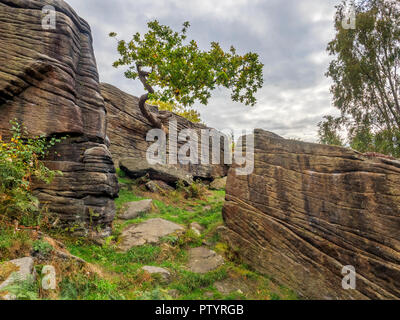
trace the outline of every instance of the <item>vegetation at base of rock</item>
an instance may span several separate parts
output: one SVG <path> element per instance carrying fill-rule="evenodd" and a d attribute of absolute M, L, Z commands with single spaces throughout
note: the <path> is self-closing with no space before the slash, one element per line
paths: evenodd
<path fill-rule="evenodd" d="M 35 179 L 50 183 L 56 174 L 61 174 L 60 172 L 49 170 L 44 164 L 43 159 L 55 144 L 61 142 L 61 139 L 40 137 L 28 138 L 28 133 L 24 127 L 16 121 L 11 121 L 10 139 L 4 141 L 0 136 L 0 218 L 4 220 L 10 220 L 14 218 L 22 219 L 22 216 L 39 212 L 39 204 L 38 199 L 32 194 L 32 181 Z"/>
<path fill-rule="evenodd" d="M 196 101 L 206 105 L 211 96 L 211 92 L 218 87 L 224 87 L 232 90 L 231 100 L 255 106 L 256 101 L 255 94 L 263 84 L 263 64 L 259 62 L 258 54 L 250 52 L 243 55 L 237 54 L 236 50 L 232 45 L 229 51 L 225 52 L 217 42 L 212 42 L 210 50 L 206 51 L 200 50 L 195 40 L 186 41 L 189 22 L 185 22 L 181 31 L 177 33 L 168 26 L 162 25 L 156 20 L 148 23 L 148 32 L 142 36 L 140 33 L 136 33 L 130 41 L 119 40 L 117 49 L 121 57 L 113 63 L 114 67 L 128 66 L 125 76 L 131 79 L 139 78 L 147 92 L 140 98 L 139 107 L 144 115 L 154 127 L 165 129 L 160 118 L 150 112 L 144 104 L 148 99 L 191 107 Z M 110 37 L 116 37 L 117 33 L 111 32 Z"/>
<path fill-rule="evenodd" d="M 124 178 L 119 178 L 128 184 L 128 189 L 122 189 L 120 198 L 116 200 L 117 207 L 121 208 L 126 202 L 141 200 L 152 196 L 155 207 L 152 213 L 129 221 L 114 221 L 113 235 L 105 240 L 101 246 L 85 238 L 71 238 L 69 234 L 52 231 L 51 236 L 66 244 L 70 253 L 83 259 L 89 264 L 85 267 L 75 263 L 57 261 L 57 271 L 58 283 L 56 291 L 51 294 L 40 290 L 40 265 L 36 266 L 39 279 L 28 287 L 20 285 L 13 292 L 19 292 L 19 297 L 25 299 L 97 300 L 194 299 L 272 299 L 278 296 L 283 299 L 297 299 L 291 291 L 276 284 L 267 277 L 254 272 L 240 262 L 235 254 L 220 240 L 217 228 L 223 224 L 221 213 L 225 195 L 225 191 L 209 191 L 201 198 L 187 198 L 183 189 L 167 194 L 150 193 L 137 181 L 128 181 Z M 187 227 L 186 231 L 180 236 L 171 235 L 164 237 L 158 245 L 146 245 L 134 247 L 126 252 L 118 251 L 119 231 L 132 224 L 137 224 L 156 217 L 165 219 Z M 54 263 L 54 253 L 45 239 L 38 236 L 34 230 L 21 230 L 15 233 L 13 228 L 8 226 L 0 226 L 0 262 L 10 260 L 39 250 L 44 263 Z M 189 271 L 187 267 L 189 248 L 203 246 L 205 242 L 219 254 L 226 257 L 226 263 L 217 269 L 205 274 L 199 274 Z M 245 293 L 237 289 L 228 293 L 221 293 L 216 287 L 216 283 L 231 281 L 228 279 L 236 279 L 248 289 Z M 169 281 L 165 282 L 156 274 L 152 275 L 142 270 L 142 266 L 155 266 L 167 269 L 171 274 Z M 194 233 L 188 226 L 193 222 L 199 223 L 204 229 L 200 236 Z"/>
<path fill-rule="evenodd" d="M 336 58 L 330 63 L 327 75 L 334 81 L 331 90 L 333 97 L 333 104 L 340 112 L 340 116 L 336 118 L 329 116 L 319 124 L 320 142 L 329 144 L 340 145 L 347 143 L 353 148 L 362 152 L 376 152 L 400 158 L 400 103 L 398 89 L 400 85 L 400 79 L 397 72 L 400 66 L 400 38 L 400 8 L 395 1 L 378 0 L 356 1 L 356 23 L 355 28 L 344 28 L 342 24 L 347 13 L 347 8 L 354 2 L 345 0 L 337 8 L 335 25 L 336 33 L 335 38 L 329 43 L 327 51 Z M 341 132 L 347 132 L 347 142 L 341 136 Z"/>

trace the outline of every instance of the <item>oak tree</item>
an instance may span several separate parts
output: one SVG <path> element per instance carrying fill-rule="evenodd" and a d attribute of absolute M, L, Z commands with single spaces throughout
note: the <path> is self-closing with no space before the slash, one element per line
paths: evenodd
<path fill-rule="evenodd" d="M 143 36 L 137 32 L 130 41 L 119 40 L 117 49 L 120 55 L 119 59 L 113 63 L 114 67 L 127 66 L 126 77 L 132 79 L 139 79 L 147 92 L 140 97 L 139 106 L 142 113 L 154 127 L 166 130 L 163 125 L 161 117 L 149 111 L 146 105 L 146 101 L 150 100 L 182 105 L 185 108 L 192 107 L 196 101 L 206 105 L 211 96 L 211 92 L 218 87 L 224 87 L 232 90 L 231 97 L 233 101 L 241 102 L 247 105 L 254 105 L 256 101 L 255 94 L 263 84 L 263 65 L 259 60 L 258 54 L 250 52 L 243 55 L 238 54 L 233 46 L 226 53 L 217 42 L 212 42 L 209 50 L 201 50 L 195 40 L 187 41 L 187 31 L 190 26 L 189 22 L 185 22 L 181 31 L 174 31 L 168 26 L 162 25 L 156 20 L 148 23 L 148 31 Z M 116 37 L 117 33 L 110 33 L 110 37 Z"/>

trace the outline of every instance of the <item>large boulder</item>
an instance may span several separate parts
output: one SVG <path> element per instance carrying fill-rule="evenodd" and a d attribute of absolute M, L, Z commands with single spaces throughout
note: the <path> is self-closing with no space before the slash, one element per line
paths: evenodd
<path fill-rule="evenodd" d="M 119 249 L 126 252 L 133 247 L 148 244 L 156 244 L 160 242 L 163 237 L 174 234 L 179 234 L 183 232 L 184 228 L 177 224 L 167 220 L 159 218 L 154 218 L 139 224 L 135 224 L 131 225 L 124 230 L 121 235 L 121 242 L 119 246 Z"/>
<path fill-rule="evenodd" d="M 228 176 L 226 202 L 223 213 L 226 229 L 223 236 L 238 253 L 244 261 L 260 272 L 267 274 L 296 291 L 305 298 L 324 299 L 400 299 L 400 162 L 383 158 L 371 158 L 345 148 L 286 140 L 261 130 L 255 130 L 255 147 L 254 172 L 247 176 L 237 176 L 235 168 L 231 168 Z M 350 283 L 346 277 L 350 275 L 343 266 L 354 266 L 356 274 L 356 289 L 344 290 L 341 282 Z"/>
<path fill-rule="evenodd" d="M 10 127 L 9 121 L 16 118 L 25 125 L 32 136 L 40 135 L 51 136 L 70 136 L 55 148 L 47 162 L 49 168 L 62 171 L 64 175 L 56 177 L 52 185 L 40 184 L 35 185 L 36 192 L 42 203 L 51 211 L 59 214 L 63 224 L 72 224 L 79 230 L 85 233 L 90 222 L 92 227 L 103 227 L 105 234 L 109 233 L 111 224 L 115 213 L 113 198 L 117 196 L 118 188 L 113 161 L 106 145 L 106 111 L 103 98 L 100 93 L 98 73 L 92 46 L 92 37 L 89 25 L 75 13 L 65 1 L 45 0 L 26 1 L 22 0 L 0 0 L 0 134 L 7 139 Z M 44 5 L 52 5 L 56 10 L 56 30 L 46 30 L 42 28 L 43 10 Z"/>
<path fill-rule="evenodd" d="M 130 165 L 134 170 L 127 170 L 135 175 L 149 172 L 154 175 L 158 171 L 156 179 L 171 182 L 170 174 L 164 175 L 165 172 L 174 172 L 173 176 L 175 181 L 176 174 L 171 167 L 175 167 L 179 171 L 181 176 L 189 176 L 190 180 L 194 178 L 198 178 L 212 180 L 217 177 L 222 177 L 227 175 L 228 166 L 223 164 L 224 157 L 222 143 L 221 144 L 221 159 L 220 164 L 175 164 L 159 166 L 152 166 L 147 164 L 146 156 L 146 152 L 152 143 L 146 141 L 146 135 L 152 128 L 148 120 L 144 118 L 138 106 L 138 98 L 126 93 L 111 85 L 102 83 L 101 86 L 101 92 L 104 98 L 107 111 L 108 124 L 107 133 L 110 139 L 111 143 L 110 149 L 115 162 L 120 164 L 127 164 L 127 159 L 131 159 Z M 168 119 L 162 120 L 167 128 L 169 125 L 169 121 L 176 121 L 177 125 L 176 129 L 178 133 L 185 129 L 194 129 L 198 134 L 199 143 L 201 138 L 200 134 L 201 130 L 211 130 L 204 125 L 192 123 L 186 119 L 168 111 L 158 111 L 158 107 L 149 106 L 150 110 L 154 113 L 162 115 Z M 178 150 L 185 143 L 183 142 L 178 142 Z M 126 165 L 122 165 L 122 169 L 129 169 Z M 169 135 L 167 138 L 167 145 L 169 145 Z M 210 144 L 210 155 L 212 149 Z M 139 162 L 134 165 L 134 161 Z M 159 167 L 165 167 L 164 170 Z M 211 163 L 211 157 L 209 163 Z"/>
<path fill-rule="evenodd" d="M 193 181 L 193 176 L 186 171 L 181 170 L 177 167 L 172 165 L 150 164 L 146 158 L 121 158 L 119 164 L 121 169 L 125 172 L 127 176 L 134 179 L 142 177 L 146 175 L 151 179 L 156 180 L 160 180 L 165 182 L 173 186 L 175 186 L 178 181 L 181 181 L 187 184 L 191 184 Z"/>

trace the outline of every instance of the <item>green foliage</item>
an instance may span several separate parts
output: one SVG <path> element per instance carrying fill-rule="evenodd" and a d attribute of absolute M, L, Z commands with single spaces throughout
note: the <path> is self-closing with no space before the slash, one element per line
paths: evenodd
<path fill-rule="evenodd" d="M 163 290 L 159 287 L 156 288 L 150 291 L 140 292 L 136 292 L 139 296 L 139 300 L 166 300 L 170 297 L 168 295 L 167 290 Z"/>
<path fill-rule="evenodd" d="M 400 142 L 398 138 L 400 129 L 400 103 L 399 96 L 400 79 L 398 72 L 400 65 L 400 8 L 397 2 L 382 0 L 355 1 L 356 7 L 356 29 L 343 29 L 342 22 L 346 13 L 346 7 L 354 1 L 345 1 L 337 7 L 335 22 L 336 34 L 334 39 L 328 44 L 327 51 L 336 58 L 330 64 L 327 74 L 333 81 L 332 91 L 334 106 L 342 112 L 339 118 L 327 120 L 320 124 L 320 142 L 338 144 L 337 133 L 344 129 L 348 134 L 348 143 L 356 149 L 362 151 L 375 151 L 394 156 L 400 156 Z"/>
<path fill-rule="evenodd" d="M 149 300 L 158 299 L 162 300 L 175 299 L 195 300 L 214 299 L 244 299 L 248 298 L 269 299 L 272 292 L 277 292 L 282 299 L 295 299 L 294 294 L 279 289 L 273 288 L 273 284 L 264 276 L 249 270 L 249 268 L 229 259 L 218 269 L 205 274 L 197 274 L 187 270 L 188 256 L 188 248 L 201 246 L 205 240 L 209 243 L 214 243 L 213 237 L 216 227 L 222 224 L 222 218 L 221 214 L 225 191 L 214 191 L 208 194 L 204 200 L 194 199 L 184 199 L 183 190 L 175 192 L 177 196 L 182 193 L 178 206 L 168 204 L 170 200 L 168 196 L 159 196 L 157 200 L 153 199 L 154 203 L 158 210 L 147 215 L 127 222 L 123 222 L 123 226 L 139 223 L 152 218 L 159 217 L 188 227 L 191 222 L 197 222 L 206 228 L 200 237 L 188 229 L 184 234 L 167 236 L 161 239 L 160 245 L 147 245 L 134 247 L 127 252 L 121 252 L 117 249 L 118 237 L 108 238 L 103 246 L 94 245 L 84 239 L 74 240 L 69 243 L 68 248 L 71 253 L 99 267 L 108 276 L 89 278 L 84 273 L 65 276 L 60 285 L 62 299 L 140 299 Z M 224 280 L 229 278 L 238 279 L 238 281 L 250 282 L 254 289 L 250 296 L 238 292 L 234 292 L 226 295 L 218 292 L 214 285 L 216 281 Z M 170 282 L 163 281 L 155 275 L 150 275 L 142 271 L 143 265 L 159 266 L 167 269 L 172 273 Z M 125 190 L 118 203 L 121 207 L 124 202 L 142 199 L 140 188 L 136 187 L 129 191 Z M 213 249 L 224 255 L 228 250 L 227 245 L 217 244 Z"/>
<path fill-rule="evenodd" d="M 183 293 L 189 294 L 199 288 L 209 287 L 214 284 L 214 282 L 225 279 L 227 276 L 227 272 L 226 268 L 221 268 L 214 271 L 209 272 L 205 274 L 200 274 L 184 270 L 181 270 L 180 275 L 180 280 L 176 283 L 171 286 L 172 288 L 177 289 Z"/>
<path fill-rule="evenodd" d="M 63 278 L 60 284 L 60 288 L 61 290 L 60 294 L 62 300 L 124 300 L 125 296 L 119 293 L 117 284 L 111 282 L 107 280 L 99 278 L 98 276 L 93 277 L 89 280 L 85 275 L 79 274 Z"/>
<path fill-rule="evenodd" d="M 38 208 L 38 199 L 32 195 L 32 184 L 33 178 L 49 184 L 58 172 L 50 170 L 45 166 L 42 160 L 48 153 L 50 148 L 61 141 L 61 139 L 53 138 L 48 139 L 44 137 L 26 138 L 22 137 L 28 135 L 25 129 L 15 121 L 11 121 L 11 140 L 7 142 L 0 137 L 0 211 L 2 215 L 11 216 L 16 214 L 21 215 L 37 212 Z"/>
<path fill-rule="evenodd" d="M 281 298 L 278 294 L 274 293 L 272 293 L 271 296 L 271 300 L 281 300 Z"/>
<path fill-rule="evenodd" d="M 375 132 L 368 126 L 358 126 L 360 127 L 353 128 L 350 132 L 350 144 L 351 148 L 364 153 L 368 152 L 372 152 L 384 154 L 389 155 L 396 157 L 400 157 L 400 148 L 399 144 L 400 140 L 400 130 L 392 131 L 386 130 Z"/>
<path fill-rule="evenodd" d="M 184 23 L 181 32 L 175 32 L 170 27 L 160 24 L 156 20 L 148 23 L 148 32 L 142 36 L 137 32 L 130 41 L 120 40 L 117 48 L 121 58 L 114 62 L 114 67 L 125 66 L 130 68 L 124 73 L 127 78 L 135 79 L 139 77 L 138 67 L 149 69 L 146 73 L 148 77 L 147 82 L 150 86 L 154 86 L 158 89 L 148 97 L 152 100 L 157 100 L 185 106 L 191 106 L 197 101 L 203 104 L 207 104 L 213 90 L 217 87 L 221 86 L 232 90 L 232 99 L 253 106 L 256 102 L 254 95 L 263 84 L 263 64 L 260 63 L 258 54 L 249 52 L 242 56 L 237 54 L 235 48 L 231 47 L 226 53 L 217 42 L 212 42 L 209 51 L 202 51 L 194 40 L 186 42 L 189 22 Z M 110 37 L 116 37 L 117 33 L 111 33 Z"/>
<path fill-rule="evenodd" d="M 51 244 L 50 245 L 47 241 L 39 240 L 35 240 L 32 245 L 32 249 L 36 252 L 41 254 L 45 256 L 51 253 L 54 249 Z"/>
<path fill-rule="evenodd" d="M 337 124 L 332 116 L 326 116 L 324 117 L 325 121 L 323 121 L 318 124 L 319 128 L 319 142 L 323 144 L 342 146 L 344 144 L 342 139 L 339 135 L 337 131 Z"/>
<path fill-rule="evenodd" d="M 118 177 L 119 178 L 126 178 L 126 173 L 122 170 L 119 168 L 116 169 L 116 173 Z"/>
<path fill-rule="evenodd" d="M 195 110 L 179 105 L 161 101 L 149 101 L 149 104 L 158 106 L 159 110 L 168 111 L 172 112 L 194 123 L 201 123 L 200 113 Z"/>

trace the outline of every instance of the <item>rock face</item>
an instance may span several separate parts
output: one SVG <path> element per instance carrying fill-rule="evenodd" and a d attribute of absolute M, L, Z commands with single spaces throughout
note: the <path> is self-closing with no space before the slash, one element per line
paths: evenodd
<path fill-rule="evenodd" d="M 136 172 L 143 174 L 132 164 L 136 162 L 138 167 L 146 169 L 145 173 L 150 171 L 154 176 L 155 170 L 142 163 L 146 158 L 146 152 L 153 142 L 146 142 L 146 136 L 148 131 L 152 129 L 148 121 L 142 115 L 138 106 L 138 98 L 128 94 L 109 84 L 101 84 L 101 92 L 104 98 L 106 104 L 108 123 L 107 133 L 111 142 L 110 150 L 116 164 L 119 164 L 123 158 L 125 163 L 130 159 L 131 171 L 133 177 Z M 213 165 L 211 164 L 191 164 L 187 165 L 177 164 L 171 164 L 177 166 L 182 176 L 188 175 L 192 177 L 212 180 L 213 178 L 226 176 L 228 167 L 222 164 Z M 184 118 L 167 111 L 160 111 L 155 107 L 149 107 L 153 112 L 172 116 L 163 123 L 168 127 L 168 120 L 176 120 L 178 133 L 185 129 L 195 129 L 198 133 L 199 143 L 201 140 L 200 130 L 210 130 L 206 126 L 192 123 Z M 153 179 L 159 179 L 164 180 L 164 171 L 172 169 L 165 165 L 166 169 Z M 178 150 L 185 143 L 183 142 L 178 142 Z M 223 163 L 223 150 L 221 152 L 221 163 Z M 128 168 L 125 164 L 124 168 Z M 223 145 L 221 144 L 221 150 Z"/>
<path fill-rule="evenodd" d="M 51 185 L 38 184 L 35 191 L 42 203 L 48 206 L 49 210 L 59 214 L 62 222 L 75 225 L 78 230 L 85 231 L 89 222 L 95 227 L 102 226 L 107 234 L 115 213 L 113 198 L 117 196 L 118 189 L 114 166 L 106 144 L 106 112 L 103 99 L 100 93 L 97 68 L 92 46 L 92 38 L 90 28 L 64 1 L 50 1 L 0 0 L 0 134 L 4 137 L 8 137 L 10 127 L 9 120 L 16 119 L 23 122 L 32 136 L 41 135 L 70 136 L 54 149 L 59 154 L 50 156 L 47 163 L 49 168 L 63 171 L 63 175 L 56 178 Z M 56 10 L 56 30 L 46 30 L 42 28 L 42 8 L 46 5 L 52 5 Z"/>
<path fill-rule="evenodd" d="M 223 210 L 226 229 L 223 236 L 246 262 L 262 273 L 268 274 L 306 298 L 325 299 L 373 299 L 400 298 L 400 162 L 381 158 L 369 158 L 348 149 L 287 140 L 261 130 L 255 130 L 255 168 L 253 173 L 247 176 L 238 176 L 232 167 L 228 176 L 226 203 Z M 354 266 L 357 276 L 355 290 L 343 290 L 342 285 L 342 267 Z"/>

